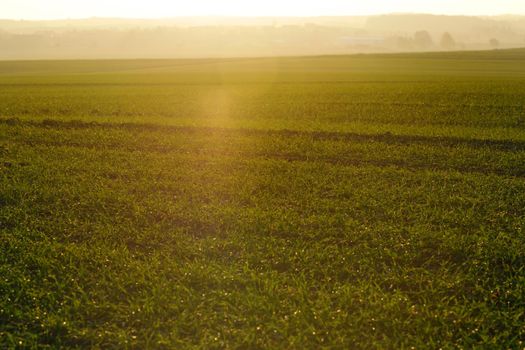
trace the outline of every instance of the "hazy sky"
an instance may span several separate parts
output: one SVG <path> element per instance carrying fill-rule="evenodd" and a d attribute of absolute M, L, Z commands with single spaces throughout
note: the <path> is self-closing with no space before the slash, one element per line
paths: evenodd
<path fill-rule="evenodd" d="M 525 0 L 362 0 L 358 1 L 346 0 L 205 0 L 149 0 L 145 1 L 129 0 L 0 0 L 0 18 L 29 19 L 81 18 L 90 17 L 131 17 L 138 18 L 215 15 L 254 16 L 306 16 L 329 15 L 364 15 L 397 12 L 406 12 L 450 14 L 486 15 L 507 14 L 525 14 Z"/>

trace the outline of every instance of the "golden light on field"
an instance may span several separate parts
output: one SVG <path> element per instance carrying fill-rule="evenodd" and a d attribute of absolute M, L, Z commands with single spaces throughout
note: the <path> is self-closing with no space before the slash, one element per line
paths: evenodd
<path fill-rule="evenodd" d="M 211 89 L 204 95 L 200 104 L 202 109 L 201 114 L 210 120 L 214 126 L 225 127 L 229 126 L 232 101 L 232 92 L 223 87 L 219 86 Z"/>
<path fill-rule="evenodd" d="M 0 18 L 48 19 L 53 18 L 82 18 L 95 16 L 100 17 L 129 17 L 142 18 L 153 17 L 202 16 L 216 15 L 229 16 L 312 16 L 335 15 L 364 15 L 397 12 L 453 14 L 488 15 L 511 13 L 525 13 L 525 2 L 521 0 L 424 0 L 401 0 L 397 1 L 385 0 L 354 1 L 340 0 L 309 0 L 297 1 L 269 0 L 261 1 L 227 0 L 220 1 L 214 0 L 172 1 L 159 0 L 141 1 L 116 0 L 112 1 L 98 0 L 85 1 L 51 0 L 44 2 L 40 0 L 3 0 L 0 5 Z"/>

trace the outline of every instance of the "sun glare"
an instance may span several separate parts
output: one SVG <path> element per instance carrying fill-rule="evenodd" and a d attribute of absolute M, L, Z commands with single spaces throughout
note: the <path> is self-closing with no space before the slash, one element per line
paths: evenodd
<path fill-rule="evenodd" d="M 406 0 L 395 1 L 385 0 L 356 1 L 326 0 L 284 1 L 280 0 L 250 1 L 235 0 L 221 1 L 212 0 L 176 1 L 152 0 L 148 1 L 135 1 L 115 0 L 110 2 L 102 0 L 82 1 L 54 0 L 47 1 L 43 7 L 43 1 L 33 0 L 2 0 L 0 18 L 37 19 L 101 17 L 122 17 L 149 18 L 187 16 L 315 16 L 338 15 L 365 15 L 397 12 L 481 15 L 492 15 L 506 13 L 525 13 L 525 3 L 521 0 L 502 0 L 497 2 L 492 0 L 430 0 L 426 1 Z"/>

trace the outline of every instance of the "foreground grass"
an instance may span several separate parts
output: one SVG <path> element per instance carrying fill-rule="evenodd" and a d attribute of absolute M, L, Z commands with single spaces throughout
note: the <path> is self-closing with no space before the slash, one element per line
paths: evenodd
<path fill-rule="evenodd" d="M 522 348 L 525 337 L 525 235 L 525 137 L 522 106 L 525 101 L 525 54 L 503 52 L 490 54 L 348 57 L 205 62 L 73 62 L 68 65 L 45 62 L 0 63 L 4 72 L 0 108 L 0 345 L 9 348 L 358 348 Z"/>

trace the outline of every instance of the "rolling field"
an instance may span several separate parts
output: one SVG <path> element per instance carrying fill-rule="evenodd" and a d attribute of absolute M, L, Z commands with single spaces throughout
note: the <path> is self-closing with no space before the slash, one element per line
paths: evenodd
<path fill-rule="evenodd" d="M 0 348 L 237 349 L 422 349 L 483 348 L 524 349 L 525 336 L 525 50 L 487 52 L 251 59 L 0 62 Z"/>

